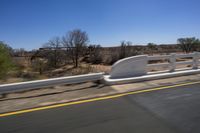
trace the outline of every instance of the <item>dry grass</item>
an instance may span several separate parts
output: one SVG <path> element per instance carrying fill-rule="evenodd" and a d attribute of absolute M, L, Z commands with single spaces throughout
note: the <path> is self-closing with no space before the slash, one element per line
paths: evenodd
<path fill-rule="evenodd" d="M 99 64 L 96 65 L 82 62 L 77 68 L 74 68 L 73 65 L 66 65 L 59 68 L 47 71 L 46 71 L 41 75 L 40 76 L 39 72 L 34 72 L 31 68 L 30 62 L 28 62 L 28 60 L 29 59 L 21 57 L 23 58 L 16 58 L 14 59 L 16 63 L 17 65 L 18 63 L 18 69 L 9 73 L 7 77 L 3 80 L 0 80 L 0 84 L 6 83 L 10 83 L 26 81 L 35 80 L 52 78 L 56 77 L 69 76 L 83 74 L 100 72 L 104 72 L 108 75 L 111 70 L 111 65 L 107 65 Z M 158 71 L 167 70 L 170 68 L 166 67 L 159 67 L 147 71 Z M 157 60 L 159 61 L 154 61 L 148 63 L 166 63 L 169 61 L 167 60 Z M 177 59 L 177 61 L 187 61 L 192 59 L 184 58 L 179 58 L 181 59 Z M 177 68 L 190 67 L 192 66 L 190 65 L 178 65 Z M 159 54 L 152 54 L 155 55 L 161 55 Z M 108 58 L 110 58 L 109 55 Z"/>
<path fill-rule="evenodd" d="M 109 65 L 92 65 L 94 73 L 95 72 L 105 72 L 106 74 L 110 72 L 111 70 L 111 66 Z"/>

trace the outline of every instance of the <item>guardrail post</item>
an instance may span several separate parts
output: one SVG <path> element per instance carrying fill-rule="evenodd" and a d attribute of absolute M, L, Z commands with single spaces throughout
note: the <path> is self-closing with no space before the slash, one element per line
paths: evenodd
<path fill-rule="evenodd" d="M 198 52 L 194 52 L 193 55 L 193 67 L 191 68 L 196 69 L 198 69 L 198 64 L 199 60 L 198 62 L 199 57 L 197 56 L 199 56 Z"/>
<path fill-rule="evenodd" d="M 174 53 L 170 54 L 171 56 L 169 60 L 170 66 L 170 72 L 174 72 L 176 68 L 176 55 L 177 54 Z"/>

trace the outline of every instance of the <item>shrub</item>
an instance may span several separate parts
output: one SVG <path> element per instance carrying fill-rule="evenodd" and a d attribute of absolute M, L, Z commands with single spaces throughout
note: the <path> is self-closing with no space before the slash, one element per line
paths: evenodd
<path fill-rule="evenodd" d="M 91 45 L 88 47 L 89 51 L 89 59 L 90 63 L 94 64 L 98 64 L 102 63 L 103 58 L 102 60 L 101 48 L 102 49 L 100 45 Z"/>
<path fill-rule="evenodd" d="M 0 78 L 4 78 L 7 74 L 13 67 L 14 65 L 12 64 L 12 60 L 10 55 L 9 50 L 7 47 L 7 45 L 2 42 L 0 42 Z"/>

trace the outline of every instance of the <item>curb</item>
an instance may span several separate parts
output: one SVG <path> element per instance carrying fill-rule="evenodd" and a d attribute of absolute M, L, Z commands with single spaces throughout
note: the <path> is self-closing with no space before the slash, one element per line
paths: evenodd
<path fill-rule="evenodd" d="M 167 89 L 182 86 L 194 84 L 200 83 L 200 81 L 193 81 L 191 82 L 170 84 L 166 86 L 162 85 L 160 85 L 153 87 L 149 87 L 140 89 L 133 91 L 116 92 L 103 94 L 101 95 L 88 97 L 75 99 L 69 100 L 65 102 L 57 102 L 53 104 L 50 104 L 42 106 L 37 106 L 29 108 L 28 108 L 17 110 L 5 112 L 0 113 L 0 117 L 8 116 L 18 114 L 26 113 L 40 110 L 51 109 L 58 107 L 70 105 L 85 103 L 93 101 L 99 101 L 97 100 L 93 100 L 99 98 L 100 100 L 111 99 L 105 97 L 110 97 L 115 98 L 132 94 L 136 94 L 141 93 L 153 91 Z M 58 106 L 61 104 L 66 104 L 64 105 Z M 55 106 L 57 107 L 54 107 Z M 41 108 L 43 109 L 40 109 Z"/>
<path fill-rule="evenodd" d="M 173 72 L 168 72 L 156 74 L 150 74 L 142 76 L 135 77 L 116 79 L 111 79 L 109 75 L 104 76 L 104 83 L 108 85 L 124 84 L 129 83 L 139 82 L 153 80 L 168 78 L 176 77 L 181 76 L 183 76 L 195 74 L 199 74 L 200 72 L 199 68 L 194 70 L 188 70 Z"/>

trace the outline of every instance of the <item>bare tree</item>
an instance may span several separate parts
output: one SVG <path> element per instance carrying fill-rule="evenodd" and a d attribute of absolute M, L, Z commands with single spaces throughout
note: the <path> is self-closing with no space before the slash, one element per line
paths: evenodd
<path fill-rule="evenodd" d="M 70 57 L 72 60 L 74 64 L 74 67 L 78 67 L 79 59 L 81 56 L 82 54 L 83 56 L 84 48 L 88 45 L 86 44 L 90 41 L 89 40 L 87 33 L 84 31 L 79 30 L 81 29 L 76 29 L 72 31 L 71 31 L 66 34 L 67 35 L 63 37 L 63 44 L 66 48 L 67 46 L 68 52 L 69 50 Z"/>
<path fill-rule="evenodd" d="M 49 62 L 51 63 L 49 64 L 53 64 L 53 67 L 57 68 L 58 66 L 58 64 L 62 57 L 60 55 L 60 51 L 61 47 L 60 49 L 61 45 L 61 41 L 59 37 L 56 37 L 54 38 L 50 40 L 48 40 L 50 41 L 43 46 L 50 49 L 48 50 L 50 51 L 46 57 L 47 57 Z"/>
<path fill-rule="evenodd" d="M 12 50 L 14 51 L 14 55 L 19 57 L 24 56 L 25 56 L 26 50 L 24 48 L 21 48 L 17 49 Z"/>
<path fill-rule="evenodd" d="M 45 59 L 41 58 L 36 58 L 32 61 L 32 65 L 31 63 L 33 70 L 39 71 L 39 74 L 42 75 L 45 69 L 47 61 Z"/>
<path fill-rule="evenodd" d="M 130 56 L 131 56 L 132 52 L 131 54 L 131 47 L 132 43 L 129 41 L 125 42 L 127 41 L 121 41 L 120 50 L 120 59 Z"/>
<path fill-rule="evenodd" d="M 126 42 L 125 41 L 121 41 L 120 50 L 120 59 L 127 57 L 126 56 Z"/>

